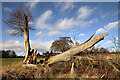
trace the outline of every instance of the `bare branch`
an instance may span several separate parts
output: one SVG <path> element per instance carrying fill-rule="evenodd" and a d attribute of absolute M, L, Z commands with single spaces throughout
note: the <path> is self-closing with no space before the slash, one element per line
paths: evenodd
<path fill-rule="evenodd" d="M 3 21 L 12 29 L 18 30 L 16 32 L 16 33 L 11 34 L 14 35 L 14 34 L 17 35 L 22 35 L 24 31 L 24 15 L 25 13 L 28 18 L 28 22 L 32 21 L 33 19 L 33 18 L 29 9 L 26 7 L 22 8 L 24 7 L 19 7 L 19 8 L 15 10 L 10 13 L 10 17 L 8 19 L 4 20 Z M 32 30 L 36 30 L 30 26 L 29 29 Z"/>

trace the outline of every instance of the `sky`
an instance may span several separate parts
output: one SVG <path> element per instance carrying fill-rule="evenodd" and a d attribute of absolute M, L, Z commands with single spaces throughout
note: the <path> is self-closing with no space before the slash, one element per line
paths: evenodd
<path fill-rule="evenodd" d="M 74 35 L 80 44 L 81 43 L 85 41 L 95 32 L 96 32 L 95 37 L 99 35 L 107 32 L 109 35 L 104 38 L 106 39 L 102 41 L 95 45 L 98 46 L 106 48 L 110 48 L 112 46 L 112 42 L 111 39 L 113 35 L 117 40 L 118 38 L 118 2 L 2 2 L 2 18 L 3 20 L 8 18 L 10 17 L 10 13 L 16 9 L 20 6 L 28 6 L 34 18 L 34 20 L 28 24 L 31 24 L 36 30 L 30 32 L 29 37 L 30 35 L 30 40 L 31 48 L 34 49 L 38 48 L 38 50 L 40 53 L 45 52 L 50 50 L 50 47 L 53 41 L 58 39 L 60 37 L 70 37 L 73 39 Z M 8 33 L 12 32 L 10 28 L 2 21 L 2 44 L 2 49 L 9 50 L 9 49 L 14 50 L 15 50 L 18 55 L 24 55 L 24 37 L 16 36 L 12 36 L 8 34 Z"/>

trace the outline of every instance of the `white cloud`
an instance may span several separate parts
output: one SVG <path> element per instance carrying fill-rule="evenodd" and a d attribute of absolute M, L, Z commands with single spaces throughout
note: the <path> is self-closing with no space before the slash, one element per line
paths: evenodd
<path fill-rule="evenodd" d="M 105 26 L 103 27 L 108 30 L 115 28 L 119 27 L 118 26 L 118 21 L 114 22 L 112 22 Z"/>
<path fill-rule="evenodd" d="M 32 8 L 36 7 L 37 3 L 38 2 L 31 2 L 30 5 L 31 10 Z"/>
<path fill-rule="evenodd" d="M 40 29 L 50 29 L 50 25 L 45 23 L 49 20 L 50 20 L 50 19 L 52 15 L 52 11 L 50 10 L 48 10 L 46 11 L 42 14 L 40 16 L 36 21 L 38 21 L 36 23 L 36 27 Z"/>
<path fill-rule="evenodd" d="M 108 41 L 103 44 L 102 46 L 106 46 L 110 44 L 114 44 L 113 43 L 113 39 L 112 39 Z M 118 41 L 119 39 L 119 37 L 115 37 L 115 40 Z M 115 45 L 113 45 L 113 46 L 114 46 Z"/>
<path fill-rule="evenodd" d="M 87 18 L 92 14 L 95 9 L 94 7 L 93 9 L 87 6 L 83 6 L 79 8 L 78 13 L 78 19 L 86 19 Z"/>
<path fill-rule="evenodd" d="M 64 11 L 70 10 L 74 8 L 74 4 L 71 2 L 60 2 L 55 4 L 56 8 L 57 8 L 62 12 L 66 12 Z"/>
<path fill-rule="evenodd" d="M 107 31 L 103 28 L 99 28 L 96 32 L 96 34 L 103 33 L 105 33 Z"/>
<path fill-rule="evenodd" d="M 51 30 L 53 31 L 50 31 L 46 34 L 49 36 L 53 36 L 59 34 L 60 34 L 60 32 L 56 30 Z"/>
<path fill-rule="evenodd" d="M 91 15 L 95 8 L 92 8 L 92 9 L 87 6 L 83 6 L 79 8 L 78 13 L 79 13 L 77 17 L 67 18 L 59 19 L 56 23 L 55 25 L 57 29 L 62 30 L 67 30 L 77 26 L 84 27 L 84 26 L 88 26 L 94 22 L 97 22 L 97 19 L 95 19 L 88 21 L 84 20 L 86 19 Z M 81 23 L 82 23 L 82 24 L 81 25 Z"/>
<path fill-rule="evenodd" d="M 102 45 L 104 46 L 108 45 L 112 43 L 111 39 L 110 41 L 107 42 Z"/>
<path fill-rule="evenodd" d="M 28 2 L 26 5 L 31 9 L 35 8 L 38 3 L 40 0 L 34 0 L 34 2 Z"/>
<path fill-rule="evenodd" d="M 79 37 L 86 35 L 82 33 L 78 35 L 80 36 Z"/>
<path fill-rule="evenodd" d="M 50 46 L 51 46 L 53 41 L 49 41 L 45 42 L 40 41 L 30 40 L 31 45 L 32 49 L 34 49 L 38 48 L 38 51 L 41 52 L 45 52 L 50 50 Z"/>
<path fill-rule="evenodd" d="M 8 7 L 3 7 L 3 10 L 9 12 L 10 12 L 12 11 L 13 10 Z"/>
<path fill-rule="evenodd" d="M 15 50 L 15 52 L 19 52 L 18 53 L 24 50 L 24 43 L 17 41 L 12 40 L 8 40 L 2 43 L 2 49 L 9 50 L 10 49 L 11 50 Z"/>
<path fill-rule="evenodd" d="M 61 18 L 57 20 L 56 21 L 54 24 L 50 24 L 49 22 L 51 19 L 53 15 L 52 16 L 53 12 L 50 10 L 45 11 L 43 14 L 42 13 L 38 19 L 37 18 L 35 25 L 36 23 L 36 28 L 41 30 L 40 33 L 41 31 L 44 32 L 40 35 L 50 36 L 54 36 L 57 35 L 61 33 L 61 31 L 69 30 L 79 26 L 80 27 L 86 27 L 91 26 L 89 25 L 93 23 L 98 21 L 96 20 L 98 19 L 87 20 L 89 21 L 86 20 L 88 16 L 89 17 L 90 16 L 95 8 L 90 8 L 87 6 L 82 6 L 80 9 L 82 8 L 82 11 L 84 8 L 86 13 L 87 12 L 89 13 L 85 15 L 87 16 L 86 18 L 85 16 L 84 19 L 78 19 L 78 17 L 76 16 L 70 17 L 72 18 L 66 18 L 68 17 Z M 79 13 L 78 16 L 82 15 L 84 14 L 82 12 L 81 14 L 79 10 L 80 15 Z M 38 32 L 37 34 L 39 34 Z M 82 16 L 81 17 L 83 18 Z"/>
<path fill-rule="evenodd" d="M 16 40 L 6 40 L 8 41 L 3 41 L 5 42 L 1 43 L 0 44 L 2 44 L 2 49 L 9 50 L 13 50 L 18 53 L 20 53 L 24 51 L 24 43 Z M 38 48 L 38 51 L 41 52 L 49 51 L 50 50 L 50 46 L 51 46 L 53 41 L 49 41 L 45 42 L 36 40 L 30 40 L 31 48 L 31 49 L 35 49 Z"/>
<path fill-rule="evenodd" d="M 56 29 L 61 30 L 66 30 L 72 28 L 74 26 L 78 25 L 79 23 L 72 18 L 68 19 L 69 18 L 65 18 L 63 19 L 57 20 L 59 21 L 55 24 L 56 28 Z"/>
<path fill-rule="evenodd" d="M 107 24 L 107 25 L 102 28 L 99 28 L 96 32 L 96 34 L 107 32 L 108 32 L 113 29 L 118 27 L 118 21 L 114 22 L 112 22 Z"/>
<path fill-rule="evenodd" d="M 42 15 L 41 13 L 40 17 L 36 20 L 36 28 L 42 30 L 43 30 L 42 34 L 40 30 L 38 33 L 35 34 L 39 36 L 39 35 L 43 35 L 42 36 L 46 35 L 45 32 L 46 31 L 48 32 L 46 32 L 48 36 L 51 36 L 59 33 L 56 31 L 56 32 L 50 27 L 54 25 L 49 24 L 47 21 L 49 21 L 51 19 L 52 15 L 52 11 L 50 10 L 45 11 Z"/>
<path fill-rule="evenodd" d="M 39 36 L 43 33 L 41 31 L 37 33 L 36 32 L 36 36 Z"/>

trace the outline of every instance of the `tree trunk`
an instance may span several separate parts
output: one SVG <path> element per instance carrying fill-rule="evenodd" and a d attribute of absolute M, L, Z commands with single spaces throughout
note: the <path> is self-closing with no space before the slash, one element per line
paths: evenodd
<path fill-rule="evenodd" d="M 88 40 L 81 44 L 66 51 L 60 54 L 49 58 L 47 62 L 46 62 L 48 65 L 56 62 L 63 61 L 69 61 L 71 58 L 72 57 L 77 54 L 91 47 L 100 41 L 103 40 L 106 35 L 107 35 L 109 34 L 105 33 L 96 37 L 92 39 L 91 39 L 95 33 L 88 39 Z"/>
<path fill-rule="evenodd" d="M 33 59 L 33 64 L 36 64 L 37 60 L 37 52 L 38 48 L 37 48 L 32 55 Z"/>
<path fill-rule="evenodd" d="M 29 39 L 29 35 L 28 22 L 27 16 L 24 14 L 24 41 L 25 53 L 25 58 L 24 63 L 27 59 L 28 55 L 30 52 L 30 48 Z"/>

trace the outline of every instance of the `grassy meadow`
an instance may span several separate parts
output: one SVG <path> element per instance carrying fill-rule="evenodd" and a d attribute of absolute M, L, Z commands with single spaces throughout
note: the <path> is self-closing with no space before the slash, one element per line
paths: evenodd
<path fill-rule="evenodd" d="M 25 59 L 23 58 L 2 58 L 2 68 L 7 67 L 9 67 L 16 64 L 23 63 L 21 62 Z M 46 58 L 44 57 L 40 57 L 36 59 L 41 59 L 42 60 Z"/>
<path fill-rule="evenodd" d="M 21 62 L 25 59 L 23 58 L 2 58 L 2 67 L 9 66 L 20 63 L 23 63 Z"/>
<path fill-rule="evenodd" d="M 25 58 L 2 58 L 2 73 L 6 72 L 8 70 L 15 69 L 16 66 L 20 66 L 22 63 L 24 59 Z M 42 60 L 46 57 L 42 57 L 40 58 L 36 58 L 39 59 L 40 60 L 41 59 Z"/>

